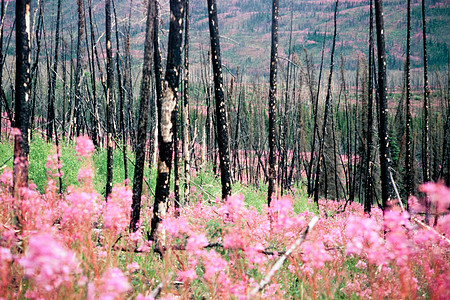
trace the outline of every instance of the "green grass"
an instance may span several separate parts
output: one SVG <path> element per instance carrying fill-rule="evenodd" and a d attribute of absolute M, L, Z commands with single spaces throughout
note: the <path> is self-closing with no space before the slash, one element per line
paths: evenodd
<path fill-rule="evenodd" d="M 30 144 L 29 161 L 29 180 L 36 185 L 39 192 L 44 192 L 48 180 L 46 164 L 48 156 L 56 153 L 55 147 L 36 134 Z M 204 168 L 198 171 L 195 176 L 191 176 L 191 186 L 196 188 L 198 193 L 201 193 L 203 201 L 214 202 L 221 197 L 221 187 L 220 176 L 214 174 L 212 164 L 207 164 Z M 78 171 L 84 162 L 80 158 L 76 156 L 74 141 L 62 144 L 61 148 L 62 176 L 63 188 L 64 192 L 68 186 L 78 186 L 77 176 Z M 232 186 L 232 194 L 243 194 L 247 206 L 252 206 L 260 212 L 267 202 L 267 184 L 261 184 L 257 187 L 250 185 L 246 185 L 239 182 L 234 182 Z M 106 175 L 106 149 L 95 151 L 92 157 L 92 162 L 95 176 L 93 182 L 95 188 L 100 194 L 104 195 L 105 191 Z M 294 188 L 295 193 L 289 195 L 294 199 L 294 211 L 298 213 L 307 210 L 316 212 L 315 206 L 309 203 L 304 185 L 299 184 Z M 3 141 L 0 144 L 0 172 L 7 167 L 12 169 L 13 157 L 13 140 Z M 124 172 L 123 154 L 119 149 L 115 149 L 113 163 L 113 184 L 123 183 L 125 179 Z M 156 184 L 156 168 L 151 173 L 147 165 L 144 169 L 144 194 L 148 194 L 151 204 L 154 193 L 154 189 Z M 129 158 L 128 163 L 128 176 L 131 184 L 134 174 L 134 155 L 130 150 L 127 154 Z M 180 190 L 183 195 L 183 187 L 184 181 L 181 177 L 181 185 Z M 172 191 L 173 189 L 173 179 L 172 181 Z"/>

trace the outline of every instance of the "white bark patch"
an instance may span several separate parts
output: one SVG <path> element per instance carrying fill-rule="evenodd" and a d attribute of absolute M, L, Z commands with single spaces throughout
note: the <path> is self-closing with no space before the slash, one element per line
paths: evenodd
<path fill-rule="evenodd" d="M 171 116 L 176 104 L 175 97 L 173 92 L 169 86 L 168 88 L 168 84 L 169 83 L 165 82 L 165 87 L 163 92 L 162 99 L 161 110 L 162 108 L 161 117 L 161 132 L 162 138 L 165 143 L 169 143 L 172 142 L 172 134 L 171 130 L 173 125 L 171 121 Z"/>

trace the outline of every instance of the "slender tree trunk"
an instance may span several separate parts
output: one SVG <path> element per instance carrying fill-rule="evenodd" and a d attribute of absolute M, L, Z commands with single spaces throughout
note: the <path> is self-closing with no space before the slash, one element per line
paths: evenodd
<path fill-rule="evenodd" d="M 84 4 L 84 0 L 77 0 L 78 8 L 78 36 L 76 53 L 77 59 L 76 58 L 75 81 L 75 96 L 74 107 L 72 107 L 73 117 L 73 126 L 71 134 L 80 135 L 80 125 L 81 121 L 80 112 L 80 104 L 82 95 L 81 90 L 82 65 L 84 48 L 82 44 L 85 31 L 85 19 Z"/>
<path fill-rule="evenodd" d="M 14 126 L 20 130 L 20 134 L 15 134 L 14 157 L 13 173 L 14 185 L 14 190 L 17 194 L 20 188 L 28 186 L 28 158 L 29 148 L 28 144 L 29 124 L 29 116 L 30 78 L 30 0 L 17 0 L 16 3 L 16 67 L 15 90 L 15 115 Z"/>
<path fill-rule="evenodd" d="M 423 50 L 424 72 L 424 90 L 423 113 L 423 126 L 422 149 L 422 154 L 423 176 L 423 182 L 427 182 L 430 180 L 429 161 L 429 105 L 429 97 L 430 93 L 428 83 L 428 65 L 427 52 L 426 25 L 425 4 L 425 0 L 422 0 L 422 22 L 423 44 Z"/>
<path fill-rule="evenodd" d="M 54 56 L 53 67 L 51 71 L 51 76 L 49 89 L 48 104 L 47 132 L 47 141 L 51 141 L 53 136 L 53 128 L 56 132 L 55 121 L 55 109 L 54 105 L 55 103 L 56 81 L 57 70 L 58 66 L 59 42 L 59 36 L 61 12 L 61 0 L 58 0 L 57 9 L 56 29 L 55 36 Z"/>
<path fill-rule="evenodd" d="M 211 55 L 213 68 L 216 104 L 216 117 L 217 141 L 219 150 L 222 190 L 222 199 L 226 199 L 231 193 L 231 179 L 230 170 L 229 147 L 229 140 L 228 125 L 226 111 L 223 88 L 223 82 L 221 58 L 220 47 L 218 23 L 216 0 L 208 0 L 209 30 L 210 28 Z"/>
<path fill-rule="evenodd" d="M 145 149 L 147 138 L 147 128 L 148 120 L 149 102 L 151 91 L 151 78 L 154 50 L 153 46 L 154 40 L 154 32 L 156 4 L 156 0 L 148 0 L 147 12 L 146 31 L 144 54 L 144 61 L 142 73 L 142 83 L 140 93 L 140 106 L 139 119 L 137 131 L 137 138 L 135 168 L 133 184 L 132 209 L 130 231 L 134 232 L 138 229 L 136 226 L 140 218 L 141 200 L 143 180 L 143 176 L 145 161 Z"/>
<path fill-rule="evenodd" d="M 334 56 L 336 40 L 337 32 L 337 14 L 338 4 L 339 0 L 336 0 L 334 15 L 334 29 L 332 49 L 331 48 L 330 72 L 328 80 L 327 92 L 325 106 L 324 117 L 322 131 L 322 135 L 320 139 L 319 150 L 317 158 L 318 159 L 317 164 L 315 183 L 314 192 L 314 201 L 319 208 L 319 184 L 321 168 L 321 161 L 323 154 L 324 143 L 324 139 L 326 135 L 328 115 L 330 108 L 332 99 L 331 90 L 332 77 L 334 64 Z"/>
<path fill-rule="evenodd" d="M 377 40 L 378 70 L 378 95 L 379 123 L 379 127 L 380 153 L 379 151 L 380 159 L 381 178 L 382 200 L 383 211 L 384 210 L 388 209 L 388 203 L 391 197 L 392 190 L 389 177 L 390 171 L 390 155 L 388 131 L 388 113 L 387 109 L 386 64 L 385 39 L 384 34 L 384 30 L 383 7 L 382 0 L 375 0 L 375 14 L 376 18 Z"/>
<path fill-rule="evenodd" d="M 182 37 L 184 13 L 184 1 L 180 0 L 170 0 L 170 6 L 171 16 L 169 34 L 168 54 L 165 81 L 162 93 L 162 97 L 158 102 L 158 143 L 159 151 L 157 180 L 156 184 L 155 193 L 154 213 L 151 222 L 151 226 L 150 239 L 154 240 L 157 231 L 158 225 L 167 211 L 170 185 L 170 174 L 172 161 L 174 137 L 173 130 L 176 104 L 177 100 L 177 91 L 179 84 L 179 74 L 181 67 L 181 55 Z"/>
<path fill-rule="evenodd" d="M 275 112 L 276 108 L 277 76 L 278 52 L 278 30 L 279 0 L 272 0 L 272 15 L 271 54 L 270 77 L 269 104 L 269 160 L 268 183 L 268 206 L 270 206 L 273 194 L 276 193 L 275 181 L 276 175 L 276 171 L 275 167 L 276 163 L 275 149 L 276 145 L 275 138 Z"/>
<path fill-rule="evenodd" d="M 373 22 L 373 0 L 370 0 L 370 8 L 369 41 L 369 55 L 368 64 L 369 68 L 368 83 L 368 105 L 367 136 L 366 160 L 365 165 L 366 172 L 365 181 L 365 193 L 364 212 L 370 214 L 373 201 L 373 193 L 371 165 L 372 154 L 373 138 L 373 77 L 374 73 L 373 70 L 374 57 L 373 59 L 374 51 Z"/>
<path fill-rule="evenodd" d="M 414 193 L 413 163 L 412 156 L 412 145 L 411 132 L 412 120 L 410 104 L 411 102 L 410 89 L 410 34 L 411 28 L 410 4 L 411 0 L 407 0 L 407 36 L 406 59 L 406 122 L 406 151 L 405 158 L 406 180 L 406 189 L 407 195 L 406 199 Z"/>
<path fill-rule="evenodd" d="M 106 0 L 105 7 L 105 13 L 106 17 L 105 21 L 106 29 L 106 43 L 107 65 L 107 82 L 106 105 L 107 136 L 107 163 L 106 186 L 106 197 L 107 199 L 112 190 L 113 170 L 113 103 L 113 88 L 114 80 L 113 67 L 111 31 L 111 0 Z"/>
<path fill-rule="evenodd" d="M 189 129 L 190 125 L 189 110 L 189 0 L 185 0 L 185 40 L 184 44 L 185 46 L 184 69 L 184 91 L 183 114 L 183 146 L 184 168 L 185 181 L 184 190 L 184 196 L 185 202 L 188 201 L 190 192 L 190 162 L 189 139 Z"/>

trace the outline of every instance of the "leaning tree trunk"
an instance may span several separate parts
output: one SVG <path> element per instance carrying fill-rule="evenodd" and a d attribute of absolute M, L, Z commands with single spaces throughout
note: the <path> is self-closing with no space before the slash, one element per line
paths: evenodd
<path fill-rule="evenodd" d="M 72 129 L 70 134 L 73 136 L 75 131 L 78 136 L 80 133 L 80 103 L 82 95 L 81 92 L 82 65 L 83 57 L 83 47 L 82 45 L 85 28 L 85 19 L 84 4 L 84 0 L 77 0 L 78 8 L 78 32 L 77 43 L 76 56 L 75 81 L 75 96 L 74 107 L 70 108 L 72 109 L 71 119 L 70 121 L 71 123 Z"/>
<path fill-rule="evenodd" d="M 175 113 L 177 98 L 177 92 L 179 84 L 179 73 L 181 65 L 181 54 L 184 8 L 184 1 L 180 0 L 170 0 L 170 7 L 171 15 L 169 35 L 168 55 L 164 86 L 162 92 L 162 98 L 158 100 L 157 106 L 158 108 L 158 142 L 159 150 L 157 179 L 155 191 L 155 201 L 153 211 L 154 213 L 151 222 L 151 226 L 150 239 L 154 240 L 160 220 L 166 213 L 168 204 L 170 183 L 170 174 L 172 162 L 174 137 L 173 132 L 173 120 Z"/>
<path fill-rule="evenodd" d="M 15 117 L 14 126 L 20 130 L 20 134 L 15 134 L 13 175 L 15 193 L 19 193 L 19 188 L 24 187 L 28 185 L 28 158 L 29 146 L 28 144 L 29 118 L 30 76 L 30 0 L 16 0 L 16 7 L 16 67 L 15 90 Z"/>
<path fill-rule="evenodd" d="M 105 21 L 106 29 L 106 44 L 107 64 L 106 68 L 107 78 L 106 109 L 107 135 L 107 163 L 106 186 L 106 199 L 107 199 L 112 190 L 113 170 L 113 115 L 112 117 L 113 109 L 112 103 L 113 99 L 113 82 L 114 78 L 113 69 L 112 48 L 111 41 L 111 0 L 106 0 L 105 7 L 105 11 L 106 17 Z"/>
<path fill-rule="evenodd" d="M 388 203 L 391 196 L 392 190 L 389 176 L 390 172 L 390 156 L 388 130 L 388 117 L 386 93 L 387 92 L 386 83 L 386 55 L 385 48 L 384 25 L 382 0 L 375 0 L 375 14 L 376 18 L 377 40 L 378 70 L 378 94 L 379 124 L 378 128 L 379 134 L 380 149 L 379 153 L 380 157 L 381 184 L 382 194 L 382 207 L 385 212 L 388 207 Z"/>
<path fill-rule="evenodd" d="M 136 226 L 140 218 L 141 200 L 143 181 L 143 175 L 145 163 L 145 150 L 149 109 L 149 100 L 151 92 L 151 77 L 154 51 L 153 46 L 155 18 L 156 0 L 152 0 L 148 2 L 147 12 L 146 31 L 144 54 L 144 61 L 142 74 L 142 83 L 140 93 L 140 108 L 137 132 L 137 143 L 135 151 L 136 155 L 133 185 L 132 210 L 130 229 L 133 232 L 137 230 Z"/>
<path fill-rule="evenodd" d="M 221 173 L 222 195 L 222 199 L 226 199 L 231 193 L 231 179 L 230 170 L 228 126 L 223 88 L 223 82 L 221 58 L 217 11 L 216 0 L 208 0 L 208 6 L 209 24 L 211 48 L 211 56 L 213 68 L 216 104 L 216 118 L 217 142 L 219 150 L 220 167 Z"/>
<path fill-rule="evenodd" d="M 270 77 L 269 102 L 269 158 L 268 181 L 268 206 L 270 206 L 273 194 L 275 193 L 275 185 L 276 171 L 275 167 L 276 163 L 275 149 L 276 145 L 275 136 L 275 111 L 276 107 L 277 77 L 278 49 L 278 30 L 279 0 L 272 0 L 272 15 L 271 54 Z"/>

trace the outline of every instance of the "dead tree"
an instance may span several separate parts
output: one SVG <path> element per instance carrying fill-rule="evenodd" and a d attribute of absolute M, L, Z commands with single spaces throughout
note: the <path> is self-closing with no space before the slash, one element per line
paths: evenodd
<path fill-rule="evenodd" d="M 30 0 L 17 0 L 15 13 L 16 21 L 16 65 L 15 88 L 15 115 L 14 126 L 20 130 L 20 134 L 15 135 L 13 172 L 14 188 L 15 193 L 19 193 L 19 188 L 24 187 L 28 185 L 28 159 L 29 147 L 28 143 L 29 125 L 29 109 L 30 87 L 31 82 L 30 75 Z"/>
<path fill-rule="evenodd" d="M 208 0 L 208 7 L 209 25 L 211 49 L 211 56 L 213 68 L 216 106 L 216 129 L 217 133 L 216 137 L 219 151 L 222 191 L 222 199 L 226 199 L 227 196 L 231 195 L 231 178 L 230 169 L 228 125 L 223 88 L 223 82 L 221 58 L 219 35 L 216 0 Z"/>
<path fill-rule="evenodd" d="M 151 230 L 149 238 L 154 240 L 158 225 L 166 212 L 168 207 L 169 192 L 170 186 L 170 174 L 172 162 L 174 137 L 173 131 L 174 127 L 173 120 L 175 115 L 175 111 L 177 99 L 177 94 L 179 83 L 179 75 L 181 64 L 181 57 L 182 37 L 184 13 L 184 1 L 180 0 L 170 0 L 170 7 L 171 17 L 170 21 L 168 53 L 165 80 L 162 92 L 162 98 L 158 100 L 157 106 L 158 112 L 158 144 L 159 150 L 157 179 L 155 191 L 155 201 L 153 211 L 154 213 L 151 222 Z"/>
<path fill-rule="evenodd" d="M 269 158 L 268 181 L 268 206 L 270 206 L 273 195 L 275 191 L 275 185 L 276 171 L 275 167 L 276 163 L 275 149 L 276 145 L 275 138 L 275 113 L 276 107 L 277 75 L 278 53 L 278 30 L 279 0 L 272 0 L 272 22 L 271 45 L 271 53 L 270 76 L 269 103 Z"/>
<path fill-rule="evenodd" d="M 106 68 L 107 82 L 106 105 L 107 138 L 107 159 L 106 194 L 107 199 L 112 190 L 113 170 L 113 103 L 112 105 L 113 97 L 113 86 L 114 82 L 113 65 L 111 35 L 112 30 L 111 25 L 111 0 L 106 0 L 105 7 L 106 23 L 106 44 L 107 64 Z"/>
<path fill-rule="evenodd" d="M 334 15 L 334 27 L 333 40 L 331 52 L 330 65 L 330 73 L 329 73 L 325 106 L 324 116 L 322 128 L 322 135 L 320 138 L 319 149 L 317 157 L 317 165 L 315 181 L 314 194 L 314 201 L 317 207 L 319 207 L 319 202 L 318 204 L 319 196 L 319 185 L 321 170 L 321 162 L 323 159 L 323 151 L 324 147 L 325 137 L 327 133 L 327 121 L 332 99 L 331 90 L 332 77 L 334 64 L 334 55 L 336 42 L 337 30 L 337 14 L 338 4 L 339 0 L 336 0 Z"/>
<path fill-rule="evenodd" d="M 422 154 L 423 176 L 423 182 L 426 182 L 430 180 L 429 161 L 429 97 L 430 93 L 428 83 L 428 65 L 427 50 L 426 27 L 425 2 L 425 0 L 422 0 L 422 23 L 423 45 L 423 52 L 424 74 L 424 89 L 423 112 L 423 126 L 422 149 Z"/>
<path fill-rule="evenodd" d="M 183 113 L 183 147 L 184 169 L 185 180 L 184 191 L 184 198 L 186 202 L 189 198 L 190 190 L 190 162 L 189 139 L 189 128 L 190 124 L 189 113 L 189 0 L 185 0 L 185 38 L 184 45 L 185 49 L 184 66 L 184 90 Z"/>
<path fill-rule="evenodd" d="M 147 128 L 148 120 L 149 102 L 151 91 L 151 77 L 154 51 L 153 47 L 156 4 L 156 0 L 148 1 L 147 11 L 146 32 L 144 54 L 144 60 L 142 74 L 142 81 L 140 93 L 140 105 L 139 118 L 137 132 L 137 138 L 135 166 L 133 185 L 132 210 L 130 229 L 133 232 L 137 230 L 136 226 L 140 218 L 141 200 L 143 181 L 143 175 L 145 163 L 145 149 L 147 138 Z"/>
<path fill-rule="evenodd" d="M 388 207 L 388 203 L 391 197 L 392 192 L 390 178 L 390 155 L 388 129 L 388 117 L 386 93 L 387 93 L 386 80 L 386 55 L 385 48 L 384 25 L 382 0 L 375 0 L 375 11 L 377 35 L 377 45 L 378 67 L 378 108 L 379 124 L 378 128 L 379 136 L 380 149 L 379 153 L 380 157 L 381 184 L 382 194 L 382 207 L 385 212 Z"/>
<path fill-rule="evenodd" d="M 407 198 L 414 193 L 413 163 L 412 154 L 412 147 L 411 132 L 412 120 L 410 102 L 411 104 L 410 85 L 410 56 L 411 52 L 410 47 L 410 33 L 411 29 L 410 0 L 407 0 L 407 32 L 406 61 L 405 65 L 406 71 L 406 133 L 406 146 L 405 161 L 406 181 L 405 179 L 406 186 Z"/>

